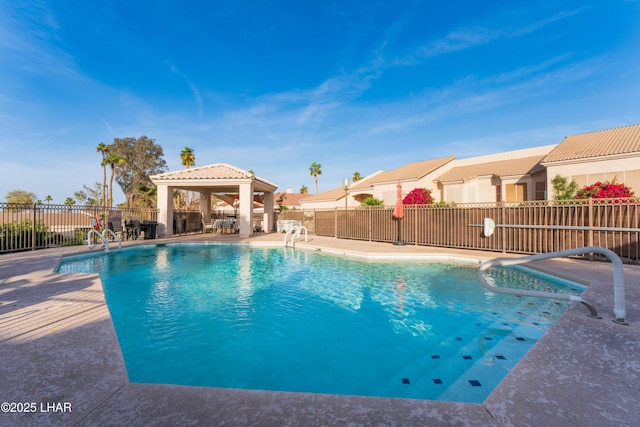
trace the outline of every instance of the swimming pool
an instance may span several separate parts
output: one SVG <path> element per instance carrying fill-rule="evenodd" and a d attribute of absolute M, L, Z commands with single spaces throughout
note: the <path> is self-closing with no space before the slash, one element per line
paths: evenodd
<path fill-rule="evenodd" d="M 460 263 L 374 262 L 342 258 L 314 252 L 277 248 L 267 249 L 236 245 L 175 244 L 133 248 L 111 253 L 68 258 L 61 263 L 58 272 L 99 272 L 131 382 L 137 382 L 426 399 L 481 403 L 508 372 L 566 309 L 569 303 L 496 294 L 486 291 L 477 280 L 477 265 Z M 491 271 L 498 285 L 579 293 L 582 289 L 578 285 L 531 275 L 516 269 L 496 269 Z"/>

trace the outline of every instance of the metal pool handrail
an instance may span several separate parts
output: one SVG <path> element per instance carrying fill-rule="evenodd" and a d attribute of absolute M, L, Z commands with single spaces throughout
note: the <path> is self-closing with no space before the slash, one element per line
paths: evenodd
<path fill-rule="evenodd" d="M 305 237 L 305 241 L 309 240 L 308 239 L 307 233 L 307 229 L 305 226 L 299 225 L 295 225 L 290 228 L 290 229 L 286 231 L 284 239 L 284 246 L 287 247 L 287 239 L 290 234 L 291 236 L 291 243 L 292 247 L 295 247 L 295 240 L 300 238 L 301 231 L 304 230 Z"/>
<path fill-rule="evenodd" d="M 624 325 L 629 325 L 625 321 L 625 303 L 623 263 L 619 256 L 614 252 L 605 248 L 593 246 L 566 250 L 533 255 L 514 259 L 504 259 L 488 261 L 481 266 L 479 270 L 479 278 L 484 287 L 490 291 L 525 296 L 529 296 L 553 299 L 566 300 L 574 302 L 579 302 L 587 306 L 590 311 L 590 317 L 599 318 L 594 307 L 580 297 L 571 294 L 555 293 L 541 291 L 523 290 L 499 287 L 488 283 L 485 273 L 488 268 L 499 266 L 506 266 L 522 264 L 529 262 L 560 257 L 565 257 L 590 253 L 595 253 L 603 255 L 607 257 L 611 260 L 613 267 L 614 305 L 614 312 L 615 318 L 613 322 Z"/>
<path fill-rule="evenodd" d="M 101 241 L 101 243 L 105 248 L 105 252 L 110 252 L 109 245 L 109 241 L 107 237 L 108 234 L 111 234 L 118 243 L 118 249 L 121 249 L 122 243 L 120 237 L 116 235 L 113 231 L 109 229 L 105 229 L 102 234 L 98 231 L 92 228 L 88 233 L 87 237 L 87 241 L 89 249 L 92 249 L 94 246 L 91 236 L 95 234 Z"/>

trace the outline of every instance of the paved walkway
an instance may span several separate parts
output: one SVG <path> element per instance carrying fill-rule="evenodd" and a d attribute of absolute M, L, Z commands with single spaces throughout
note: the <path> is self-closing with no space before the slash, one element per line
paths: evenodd
<path fill-rule="evenodd" d="M 389 426 L 632 426 L 640 419 L 640 267 L 625 266 L 627 327 L 613 323 L 612 269 L 609 263 L 568 260 L 538 261 L 536 268 L 570 277 L 590 285 L 582 296 L 594 304 L 604 319 L 588 319 L 586 307 L 573 305 L 481 405 L 431 401 L 157 385 L 130 383 L 98 276 L 90 274 L 57 274 L 53 272 L 62 256 L 87 251 L 85 246 L 0 255 L 0 402 L 14 402 L 8 406 L 3 403 L 0 421 L 1 426 L 57 425 L 141 425 L 314 426 L 318 425 Z M 297 246 L 372 258 L 396 256 L 425 257 L 454 257 L 477 260 L 492 259 L 502 254 L 375 243 L 310 236 L 308 243 L 300 242 Z M 258 245 L 282 244 L 283 235 L 264 235 L 249 239 L 208 234 L 152 242 L 207 241 L 247 242 Z M 136 241 L 124 246 L 151 242 Z"/>

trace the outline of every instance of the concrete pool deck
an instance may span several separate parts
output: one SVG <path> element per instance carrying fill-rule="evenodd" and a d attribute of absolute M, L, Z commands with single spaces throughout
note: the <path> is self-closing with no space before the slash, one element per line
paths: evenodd
<path fill-rule="evenodd" d="M 87 252 L 87 247 L 69 247 L 0 255 L 0 426 L 47 425 L 154 425 L 355 426 L 636 426 L 640 417 L 640 266 L 624 265 L 627 327 L 613 323 L 612 265 L 608 263 L 562 259 L 536 262 L 533 267 L 589 284 L 582 296 L 594 305 L 603 319 L 591 319 L 585 306 L 573 304 L 482 404 L 473 404 L 433 401 L 261 391 L 130 383 L 99 279 L 96 274 L 55 274 L 54 270 L 62 256 Z M 371 258 L 402 255 L 412 257 L 446 257 L 481 260 L 516 256 L 497 253 L 345 240 L 309 235 L 309 242 L 299 242 L 296 246 Z M 243 239 L 234 236 L 205 234 L 152 241 L 127 242 L 122 246 L 193 241 L 246 242 L 258 245 L 282 244 L 283 235 L 272 234 Z"/>

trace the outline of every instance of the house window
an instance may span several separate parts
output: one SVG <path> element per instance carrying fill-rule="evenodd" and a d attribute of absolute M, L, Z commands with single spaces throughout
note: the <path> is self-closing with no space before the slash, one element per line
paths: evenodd
<path fill-rule="evenodd" d="M 546 182 L 542 181 L 543 182 L 536 182 L 535 185 L 535 196 L 534 200 L 545 200 L 546 198 Z"/>
<path fill-rule="evenodd" d="M 519 202 L 527 200 L 527 186 L 526 182 L 521 184 L 506 184 L 506 202 Z"/>

